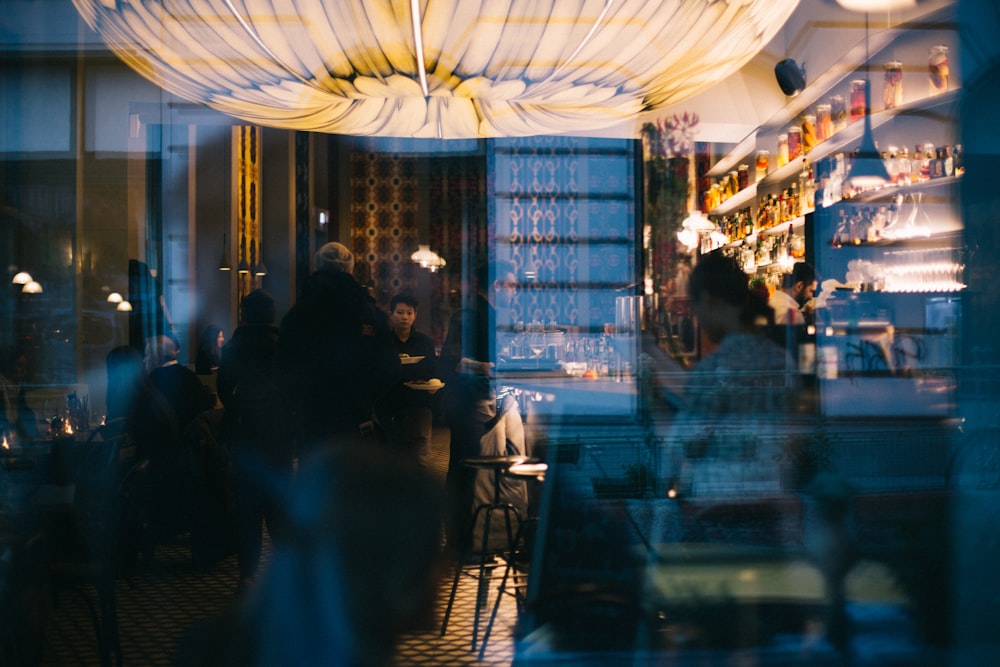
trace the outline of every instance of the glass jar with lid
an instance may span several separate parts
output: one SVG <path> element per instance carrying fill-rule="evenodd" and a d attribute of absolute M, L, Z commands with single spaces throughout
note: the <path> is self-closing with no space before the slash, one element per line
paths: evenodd
<path fill-rule="evenodd" d="M 903 105 L 903 85 L 902 62 L 895 60 L 886 63 L 885 67 L 884 78 L 883 99 L 884 109 L 892 109 Z"/>
<path fill-rule="evenodd" d="M 850 122 L 852 123 L 860 119 L 866 114 L 867 110 L 865 91 L 867 81 L 858 79 L 850 82 Z"/>
<path fill-rule="evenodd" d="M 949 87 L 950 72 L 949 61 L 949 48 L 944 45 L 935 45 L 930 48 L 928 58 L 929 88 L 929 95 L 935 95 L 947 91 Z"/>
<path fill-rule="evenodd" d="M 816 144 L 818 140 L 816 124 L 816 116 L 812 114 L 805 114 L 802 118 L 801 126 L 802 146 L 803 153 L 809 152 Z"/>
<path fill-rule="evenodd" d="M 832 132 L 836 133 L 846 128 L 848 123 L 847 103 L 843 95 L 836 95 L 831 97 Z"/>
<path fill-rule="evenodd" d="M 830 138 L 833 133 L 832 117 L 831 113 L 832 109 L 831 104 L 819 104 L 816 108 L 816 135 L 817 141 L 823 141 Z"/>
<path fill-rule="evenodd" d="M 755 158 L 755 182 L 758 182 L 763 179 L 767 175 L 769 167 L 769 150 L 757 150 Z"/>
<path fill-rule="evenodd" d="M 793 126 L 788 128 L 787 133 L 787 157 L 788 161 L 794 160 L 800 156 L 802 152 L 802 132 L 800 126 Z"/>
<path fill-rule="evenodd" d="M 787 132 L 777 135 L 777 167 L 780 168 L 788 164 L 789 160 L 789 141 Z"/>

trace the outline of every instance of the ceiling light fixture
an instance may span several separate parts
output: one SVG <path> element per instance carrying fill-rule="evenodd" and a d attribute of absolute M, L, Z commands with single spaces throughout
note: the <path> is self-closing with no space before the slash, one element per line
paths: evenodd
<path fill-rule="evenodd" d="M 668 0 L 656 3 L 603 0 L 567 0 L 556 3 L 509 2 L 483 3 L 460 0 L 413 0 L 409 2 L 222 0 L 129 1 L 72 0 L 81 16 L 122 60 L 147 79 L 186 100 L 201 103 L 251 124 L 328 133 L 450 139 L 551 134 L 608 127 L 644 112 L 678 103 L 735 73 L 774 37 L 800 0 Z"/>
<path fill-rule="evenodd" d="M 865 12 L 878 12 L 914 8 L 917 4 L 917 0 L 836 0 L 837 4 L 850 11 Z"/>
<path fill-rule="evenodd" d="M 863 121 L 864 125 L 860 144 L 854 156 L 853 162 L 846 177 L 846 181 L 850 183 L 853 188 L 860 190 L 870 189 L 882 186 L 891 180 L 874 140 L 871 122 L 870 75 L 866 74 L 864 86 L 865 110 Z M 868 17 L 866 12 L 865 17 L 865 63 L 866 69 L 869 59 L 869 51 L 868 38 L 869 34 Z"/>
<path fill-rule="evenodd" d="M 26 272 L 22 271 L 15 274 L 12 279 L 12 284 L 21 285 L 25 285 L 33 281 L 32 276 Z"/>
<path fill-rule="evenodd" d="M 123 297 L 120 293 L 116 292 L 111 292 L 107 297 L 107 302 L 114 304 L 119 304 L 123 302 Z"/>
<path fill-rule="evenodd" d="M 410 255 L 410 260 L 422 267 L 430 270 L 433 274 L 446 265 L 446 260 L 430 249 L 429 245 L 424 245 L 420 244 L 415 252 Z"/>
<path fill-rule="evenodd" d="M 43 289 L 40 283 L 34 280 L 32 280 L 22 286 L 22 293 L 31 294 L 38 294 L 43 293 Z"/>

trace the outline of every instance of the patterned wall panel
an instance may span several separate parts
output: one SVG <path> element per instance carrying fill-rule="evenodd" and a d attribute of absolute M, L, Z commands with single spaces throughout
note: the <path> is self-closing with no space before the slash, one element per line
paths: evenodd
<path fill-rule="evenodd" d="M 259 215 L 261 208 L 261 150 L 262 127 L 254 126 L 237 126 L 232 128 L 233 136 L 233 149 L 235 153 L 236 187 L 236 208 L 238 239 L 238 302 L 251 291 L 260 286 L 260 278 L 255 275 L 255 270 L 262 256 L 260 219 Z"/>
<path fill-rule="evenodd" d="M 564 137 L 533 137 L 493 141 L 489 155 L 491 207 L 496 227 L 495 237 L 497 257 L 514 260 L 524 282 L 514 309 L 514 321 L 551 323 L 599 330 L 605 322 L 614 322 L 614 298 L 635 289 L 636 263 L 633 157 L 631 142 Z"/>
<path fill-rule="evenodd" d="M 476 263 L 485 259 L 490 237 L 487 226 L 485 176 L 485 163 L 481 154 L 443 156 L 428 161 L 428 244 L 448 262 L 445 270 L 435 275 L 431 282 L 431 336 L 440 345 L 443 341 L 448 320 L 452 311 L 461 307 L 462 283 L 462 269 L 474 270 Z"/>
<path fill-rule="evenodd" d="M 408 155 L 355 151 L 350 154 L 350 246 L 356 257 L 356 273 L 363 282 L 370 281 L 374 286 L 377 300 L 384 308 L 393 294 L 404 289 L 413 289 L 416 267 L 408 260 L 417 243 L 417 158 Z"/>

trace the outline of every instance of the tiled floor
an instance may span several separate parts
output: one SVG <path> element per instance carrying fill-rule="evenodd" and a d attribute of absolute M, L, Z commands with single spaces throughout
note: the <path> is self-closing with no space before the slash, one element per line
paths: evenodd
<path fill-rule="evenodd" d="M 233 555 L 209 571 L 196 571 L 191 567 L 188 547 L 181 543 L 158 548 L 155 565 L 126 582 L 119 582 L 118 593 L 122 650 L 125 664 L 152 667 L 173 664 L 173 654 L 176 643 L 191 622 L 220 612 L 232 599 L 237 580 L 236 559 Z M 397 663 L 402 667 L 426 665 L 447 666 L 484 665 L 510 665 L 513 651 L 512 628 L 516 616 L 514 600 L 505 596 L 483 661 L 478 661 L 478 652 L 472 652 L 470 644 L 475 604 L 476 583 L 469 580 L 461 583 L 447 634 L 442 639 L 437 631 L 408 635 L 400 644 Z M 55 602 L 48 621 L 42 667 L 98 665 L 93 631 L 83 600 L 74 596 L 63 596 Z M 447 433 L 437 433 L 431 466 L 443 476 L 447 463 Z M 450 578 L 443 582 L 438 603 L 439 618 L 443 616 L 451 584 Z M 491 589 L 490 605 L 495 598 L 498 574 Z M 488 608 L 481 613 L 483 628 L 488 617 Z"/>

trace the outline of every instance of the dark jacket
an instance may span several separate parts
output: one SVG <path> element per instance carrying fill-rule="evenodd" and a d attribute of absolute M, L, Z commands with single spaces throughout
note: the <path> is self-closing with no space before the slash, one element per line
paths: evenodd
<path fill-rule="evenodd" d="M 312 273 L 304 282 L 297 301 L 281 322 L 276 361 L 280 386 L 290 400 L 299 432 L 301 446 L 358 437 L 360 425 L 372 419 L 374 403 L 399 380 L 400 366 L 387 317 L 376 305 L 365 289 L 349 275 L 333 270 Z"/>
<path fill-rule="evenodd" d="M 149 378 L 154 387 L 162 394 L 174 411 L 179 431 L 182 434 L 198 415 L 214 407 L 214 400 L 210 392 L 201 382 L 195 373 L 188 368 L 179 364 L 172 364 L 153 369 L 150 373 Z"/>
<path fill-rule="evenodd" d="M 274 364 L 280 332 L 276 326 L 264 324 L 244 324 L 237 328 L 223 348 L 218 372 L 217 387 L 219 398 L 225 408 L 225 437 L 229 447 L 250 449 L 266 456 L 275 463 L 287 463 L 294 456 L 294 430 L 289 409 L 284 396 L 279 388 Z"/>
<path fill-rule="evenodd" d="M 420 407 L 433 408 L 433 395 L 426 391 L 416 390 L 407 387 L 405 383 L 419 380 L 440 379 L 433 340 L 425 334 L 412 330 L 407 342 L 402 341 L 393 333 L 392 338 L 397 354 L 401 357 L 400 382 L 386 395 L 387 410 L 392 414 L 406 408 Z M 425 357 L 421 361 L 414 363 L 403 363 L 402 354 L 411 357 Z"/>

